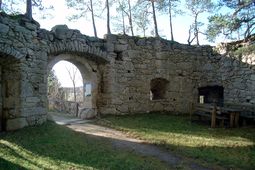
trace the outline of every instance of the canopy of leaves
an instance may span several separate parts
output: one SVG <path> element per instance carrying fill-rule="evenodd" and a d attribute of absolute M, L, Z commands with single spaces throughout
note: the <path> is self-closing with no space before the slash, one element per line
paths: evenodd
<path fill-rule="evenodd" d="M 52 98 L 59 98 L 61 96 L 60 91 L 61 85 L 56 75 L 54 70 L 52 70 L 49 72 L 48 79 L 48 96 Z"/>
<path fill-rule="evenodd" d="M 6 13 L 14 15 L 20 14 L 24 14 L 26 12 L 24 11 L 26 4 L 27 0 L 2 0 L 1 10 L 5 12 Z M 42 0 L 31 0 L 32 4 L 32 7 L 38 11 L 35 11 L 40 13 L 40 18 L 45 19 L 52 16 L 50 14 L 48 11 L 54 9 L 54 7 L 53 6 L 45 5 L 44 1 Z"/>
<path fill-rule="evenodd" d="M 73 8 L 75 10 L 75 14 L 71 14 L 68 18 L 70 21 L 80 19 L 78 18 L 84 17 L 88 17 L 88 14 L 89 16 L 92 10 L 91 7 L 91 1 L 94 9 L 93 13 L 94 12 L 95 12 L 94 15 L 99 17 L 99 16 L 102 12 L 102 5 L 101 7 L 102 2 L 97 0 L 89 1 L 91 0 L 66 0 L 66 3 L 69 8 Z"/>
<path fill-rule="evenodd" d="M 209 12 L 213 10 L 214 9 L 214 5 L 211 0 L 186 0 L 186 5 L 189 10 L 190 10 L 193 15 L 197 15 L 204 12 Z"/>
<path fill-rule="evenodd" d="M 209 41 L 214 41 L 217 36 L 223 35 L 227 38 L 235 39 L 240 38 L 246 38 L 248 37 L 255 32 L 255 0 L 220 0 L 219 7 L 223 8 L 230 12 L 223 14 L 217 14 L 213 16 L 209 17 L 209 23 L 207 31 L 208 33 L 207 37 Z M 220 10 L 221 13 L 225 10 Z"/>

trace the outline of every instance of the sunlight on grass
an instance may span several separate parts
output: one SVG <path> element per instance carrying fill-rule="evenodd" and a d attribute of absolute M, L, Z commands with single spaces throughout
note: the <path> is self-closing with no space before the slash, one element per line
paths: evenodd
<path fill-rule="evenodd" d="M 250 169 L 255 166 L 255 133 L 254 128 L 244 128 L 226 129 L 222 128 L 212 129 L 205 125 L 206 126 L 199 125 L 195 123 L 190 123 L 189 118 L 181 116 L 174 116 L 162 114 L 140 114 L 142 115 L 124 116 L 108 116 L 98 121 L 98 123 L 107 126 L 123 131 L 129 135 L 146 141 L 150 143 L 159 145 L 187 157 L 193 158 L 211 166 L 218 165 L 228 168 L 239 168 Z"/>
<path fill-rule="evenodd" d="M 206 146 L 213 147 L 211 146 L 222 147 L 238 147 L 253 146 L 254 142 L 246 138 L 240 137 L 230 137 L 226 139 L 227 138 L 221 137 L 223 138 L 211 137 L 206 137 L 189 134 L 174 133 L 168 132 L 163 132 L 156 130 L 148 130 L 145 132 L 139 132 L 141 136 L 146 136 L 146 139 L 154 140 L 154 142 L 159 141 L 163 142 L 164 141 L 168 143 L 169 144 L 181 146 L 194 147 Z M 126 129 L 127 132 L 130 129 Z M 135 133 L 135 131 L 132 132 Z"/>
<path fill-rule="evenodd" d="M 121 170 L 130 169 L 140 169 L 149 170 L 160 169 L 164 170 L 169 168 L 167 165 L 154 158 L 141 156 L 134 153 L 113 148 L 111 142 L 106 138 L 93 136 L 78 132 L 76 132 L 64 126 L 57 125 L 49 122 L 41 126 L 35 127 L 30 127 L 14 132 L 9 132 L 5 134 L 0 134 L 0 170 L 15 169 L 58 169 L 66 169 L 75 170 L 80 169 L 85 170 L 107 169 L 116 170 L 123 169 Z"/>
<path fill-rule="evenodd" d="M 0 151 L 0 157 L 6 160 L 7 161 L 17 164 L 22 167 L 28 169 L 62 169 L 71 168 L 80 169 L 84 169 L 84 168 L 89 170 L 92 169 L 96 169 L 91 167 L 80 166 L 77 164 L 66 162 L 59 160 L 54 160 L 48 157 L 43 157 L 37 154 L 34 154 L 23 148 L 17 145 L 16 145 L 4 140 L 0 140 L 0 146 L 1 144 Z"/>

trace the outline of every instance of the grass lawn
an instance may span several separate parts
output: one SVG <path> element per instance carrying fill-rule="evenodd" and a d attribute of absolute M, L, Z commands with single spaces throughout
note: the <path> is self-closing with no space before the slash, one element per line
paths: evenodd
<path fill-rule="evenodd" d="M 136 170 L 145 169 L 151 170 L 160 169 L 169 169 L 166 165 L 152 158 L 139 156 L 133 153 L 130 153 L 114 149 L 110 143 L 109 140 L 100 138 L 82 133 L 76 132 L 64 126 L 57 125 L 48 121 L 44 125 L 36 127 L 30 127 L 14 132 L 9 132 L 4 134 L 0 134 L 0 170 L 17 169 L 62 169 L 72 170 L 83 169 L 106 169 L 117 170 L 132 169 Z"/>
<path fill-rule="evenodd" d="M 127 116 L 107 116 L 98 121 L 98 124 L 109 126 L 123 131 L 134 137 L 146 140 L 147 142 L 159 145 L 173 151 L 179 155 L 181 155 L 185 158 L 191 158 L 201 163 L 211 167 L 220 166 L 227 168 L 240 169 L 255 169 L 255 128 L 249 127 L 251 128 L 245 127 L 241 128 L 227 129 L 220 128 L 212 129 L 205 125 L 199 125 L 195 123 L 190 123 L 189 117 L 158 114 L 154 113 L 152 114 L 146 114 Z"/>

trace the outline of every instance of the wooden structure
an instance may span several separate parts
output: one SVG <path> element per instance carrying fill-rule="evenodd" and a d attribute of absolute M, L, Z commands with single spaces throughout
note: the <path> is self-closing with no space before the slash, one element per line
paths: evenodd
<path fill-rule="evenodd" d="M 242 119 L 243 125 L 245 125 L 247 120 L 255 121 L 255 105 L 253 104 L 243 104 L 229 103 L 225 103 L 224 106 L 230 108 L 237 110 L 239 110 L 241 121 Z"/>
<path fill-rule="evenodd" d="M 226 120 L 229 120 L 229 124 L 231 128 L 233 127 L 237 127 L 239 126 L 239 122 L 240 110 L 238 109 L 226 107 L 220 107 L 214 104 L 208 104 L 202 103 L 204 104 L 199 103 L 195 105 L 194 105 L 192 113 L 199 116 L 200 117 L 209 117 L 211 122 L 211 128 L 215 128 L 216 126 L 216 120 L 220 120 L 220 126 L 223 127 Z"/>
<path fill-rule="evenodd" d="M 201 117 L 201 116 L 205 117 L 209 117 L 211 121 L 211 127 L 214 128 L 216 127 L 216 119 L 220 120 L 221 122 L 221 126 L 224 126 L 224 121 L 228 119 L 227 118 L 221 115 L 220 108 L 218 106 L 209 104 L 201 104 L 199 103 L 195 105 L 193 109 L 193 113 Z"/>

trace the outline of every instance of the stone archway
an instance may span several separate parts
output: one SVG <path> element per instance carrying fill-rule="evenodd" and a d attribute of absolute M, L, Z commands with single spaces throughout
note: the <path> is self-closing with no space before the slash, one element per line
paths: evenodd
<path fill-rule="evenodd" d="M 91 95 L 86 97 L 84 92 L 83 94 L 83 102 L 80 106 L 79 108 L 79 112 L 78 116 L 82 117 L 83 118 L 89 118 L 95 116 L 97 112 L 97 104 L 98 88 L 100 77 L 100 76 L 97 63 L 86 58 L 85 57 L 73 54 L 62 54 L 49 56 L 48 67 L 48 72 L 52 69 L 54 65 L 60 61 L 67 61 L 75 65 L 79 70 L 82 76 L 83 82 L 83 87 L 87 84 L 91 84 Z M 83 111 L 90 112 L 94 112 L 93 115 L 87 116 L 89 115 L 85 115 L 81 116 Z M 93 113 L 88 113 L 91 114 Z"/>
<path fill-rule="evenodd" d="M 72 63 L 78 68 L 82 75 L 83 81 L 83 85 L 87 84 L 91 84 L 91 93 L 92 95 L 87 98 L 85 98 L 84 103 L 90 107 L 84 108 L 82 112 L 88 112 L 92 110 L 97 113 L 98 93 L 99 93 L 98 89 L 101 77 L 99 69 L 101 64 L 105 64 L 111 62 L 108 56 L 108 52 L 105 49 L 105 42 L 104 40 L 86 36 L 81 34 L 79 31 L 75 30 L 68 29 L 67 25 L 58 25 L 52 28 L 51 32 L 42 32 L 44 38 L 46 37 L 47 41 L 47 45 L 46 47 L 48 55 L 48 66 L 47 70 L 49 71 L 55 64 L 61 60 L 64 60 Z"/>

